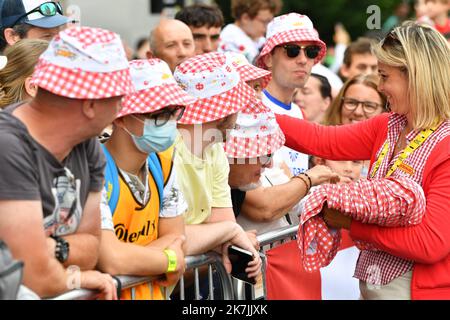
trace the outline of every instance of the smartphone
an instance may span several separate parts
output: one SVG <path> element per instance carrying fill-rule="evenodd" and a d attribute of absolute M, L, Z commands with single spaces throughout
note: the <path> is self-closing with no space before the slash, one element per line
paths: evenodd
<path fill-rule="evenodd" d="M 232 265 L 232 269 L 231 274 L 233 277 L 253 285 L 257 283 L 255 278 L 249 278 L 245 270 L 248 266 L 248 263 L 254 260 L 253 254 L 249 251 L 233 245 L 228 248 L 228 255 Z"/>

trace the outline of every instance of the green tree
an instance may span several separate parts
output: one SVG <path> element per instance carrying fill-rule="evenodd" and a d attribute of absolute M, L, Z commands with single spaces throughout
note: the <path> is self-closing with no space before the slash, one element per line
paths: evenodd
<path fill-rule="evenodd" d="M 342 23 L 349 32 L 353 40 L 368 33 L 372 33 L 375 31 L 367 29 L 367 20 L 370 16 L 367 12 L 367 8 L 372 5 L 376 5 L 380 7 L 381 11 L 381 24 L 393 13 L 396 6 L 401 0 L 316 0 L 312 1 L 300 0 L 283 0 L 284 5 L 282 13 L 295 12 L 304 14 L 310 17 L 323 40 L 329 44 L 333 43 L 332 39 L 336 23 Z M 216 0 L 217 3 L 223 11 L 227 23 L 232 21 L 230 12 L 231 0 Z"/>

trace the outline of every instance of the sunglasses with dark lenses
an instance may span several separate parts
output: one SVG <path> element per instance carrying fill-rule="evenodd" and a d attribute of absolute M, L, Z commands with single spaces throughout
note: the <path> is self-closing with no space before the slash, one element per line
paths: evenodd
<path fill-rule="evenodd" d="M 47 2 L 43 3 L 37 7 L 26 13 L 22 15 L 17 19 L 16 18 L 15 22 L 10 26 L 13 27 L 20 22 L 23 18 L 27 17 L 27 16 L 37 12 L 46 17 L 50 17 L 59 14 L 63 15 L 63 10 L 61 5 L 57 2 L 49 1 L 51 2 Z"/>
<path fill-rule="evenodd" d="M 401 45 L 401 43 L 396 34 L 393 29 L 382 41 L 382 48 L 389 47 L 394 47 L 400 45 Z"/>
<path fill-rule="evenodd" d="M 164 109 L 160 112 L 149 115 L 146 119 L 153 119 L 155 123 L 155 126 L 160 127 L 165 125 L 170 120 L 175 118 L 176 121 L 179 121 L 182 117 L 186 108 L 183 106 L 176 106 L 178 107 L 170 108 L 166 108 Z"/>
<path fill-rule="evenodd" d="M 290 58 L 294 58 L 298 57 L 302 49 L 303 49 L 307 58 L 312 59 L 316 59 L 321 51 L 321 47 L 317 45 L 299 46 L 300 45 L 290 44 L 286 44 L 288 45 L 283 45 L 282 48 L 284 48 L 288 57 Z"/>

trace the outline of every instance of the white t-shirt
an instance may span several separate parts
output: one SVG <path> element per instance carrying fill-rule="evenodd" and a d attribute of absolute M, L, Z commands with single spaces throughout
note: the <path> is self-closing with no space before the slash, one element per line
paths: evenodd
<path fill-rule="evenodd" d="M 309 164 L 309 160 L 308 155 L 303 154 L 296 151 L 287 147 L 283 147 L 275 153 L 280 157 L 281 157 L 291 170 L 294 176 L 304 172 L 308 170 Z M 304 119 L 303 115 L 300 108 L 296 104 L 292 103 L 288 106 L 279 101 L 275 98 L 270 95 L 266 90 L 263 91 L 262 100 L 263 104 L 268 107 L 276 114 L 288 115 L 295 118 Z"/>
<path fill-rule="evenodd" d="M 182 192 L 180 191 L 177 180 L 175 167 L 173 167 L 169 178 L 163 192 L 163 201 L 161 210 L 159 214 L 159 218 L 171 218 L 179 216 L 185 213 L 188 207 Z M 101 211 L 101 228 L 104 230 L 109 230 L 114 231 L 114 227 L 111 210 L 107 202 L 107 196 L 106 189 L 103 187 L 101 203 L 100 205 Z M 145 175 L 146 186 L 145 184 L 145 202 L 148 202 L 149 192 L 148 179 Z M 121 171 L 123 176 L 130 175 L 123 171 Z"/>
<path fill-rule="evenodd" d="M 256 57 L 259 55 L 260 49 L 265 43 L 265 38 L 263 37 L 256 41 L 252 39 L 240 28 L 234 24 L 228 24 L 221 32 L 220 36 L 221 40 L 218 51 L 221 52 L 236 52 L 244 55 L 250 63 L 253 63 Z"/>

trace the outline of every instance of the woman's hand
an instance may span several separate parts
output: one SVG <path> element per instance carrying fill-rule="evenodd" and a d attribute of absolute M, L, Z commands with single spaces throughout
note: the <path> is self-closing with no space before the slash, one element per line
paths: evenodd
<path fill-rule="evenodd" d="M 344 215 L 339 211 L 334 209 L 327 208 L 326 204 L 322 211 L 323 216 L 324 220 L 326 223 L 330 228 L 341 229 L 341 228 L 345 229 L 350 230 L 351 223 L 353 219 L 349 217 Z"/>
<path fill-rule="evenodd" d="M 321 165 L 318 165 L 313 168 L 309 170 L 306 172 L 311 179 L 312 185 L 313 186 L 310 187 L 319 185 L 325 183 L 335 182 L 339 181 L 339 176 L 338 174 L 333 172 L 329 167 Z"/>

